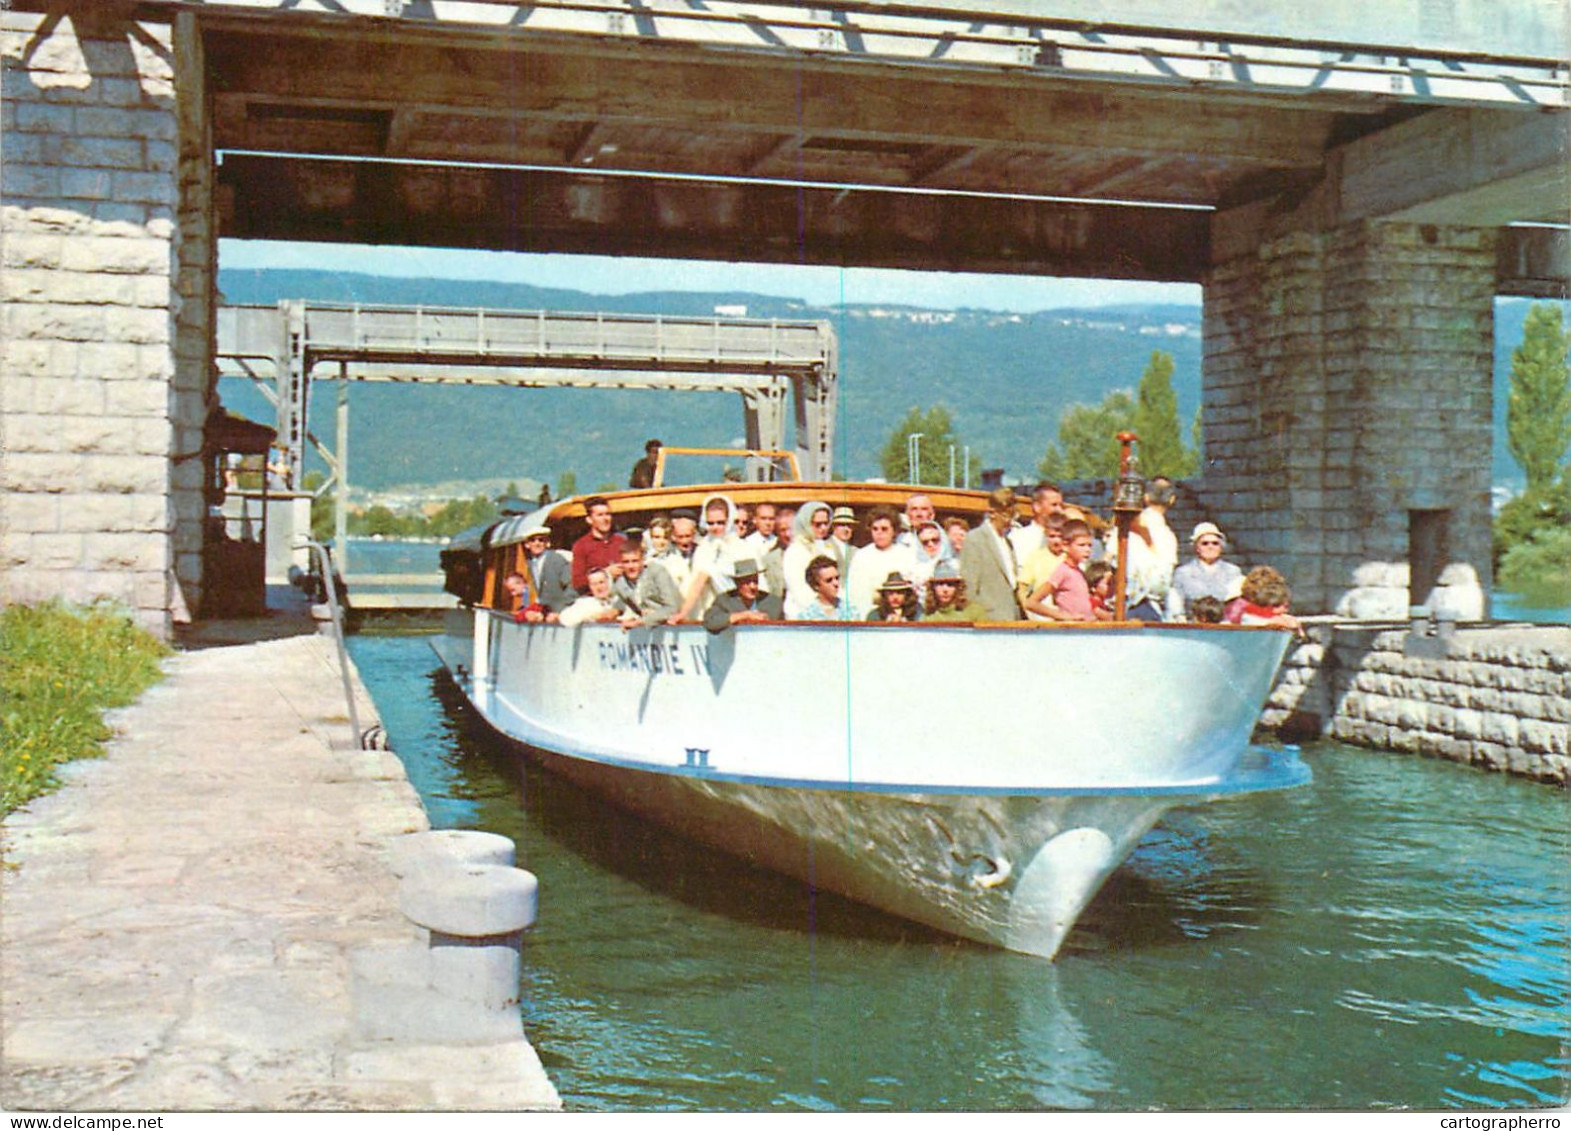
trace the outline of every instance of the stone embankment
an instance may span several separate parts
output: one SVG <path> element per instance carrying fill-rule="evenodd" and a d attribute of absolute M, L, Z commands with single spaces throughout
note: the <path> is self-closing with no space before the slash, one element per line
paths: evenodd
<path fill-rule="evenodd" d="M 1309 626 L 1310 639 L 1290 651 L 1261 723 L 1288 738 L 1322 736 L 1350 744 L 1438 757 L 1564 785 L 1571 765 L 1571 628 L 1556 626 L 1496 626 L 1420 628 L 1324 621 Z"/>
<path fill-rule="evenodd" d="M 509 892 L 469 910 L 437 861 L 413 871 L 442 890 L 410 913 L 408 846 L 432 838 L 423 807 L 393 753 L 362 749 L 350 731 L 333 642 L 324 636 L 302 636 L 181 652 L 168 662 L 168 679 L 112 719 L 119 734 L 102 759 L 73 763 L 60 790 L 11 815 L 2 826 L 0 1106 L 11 1111 L 494 1110 L 561 1106 L 518 1020 L 517 931 L 533 919 L 533 879 L 504 862 L 460 860 L 470 886 L 500 874 Z M 374 709 L 356 680 L 361 725 L 375 722 Z"/>

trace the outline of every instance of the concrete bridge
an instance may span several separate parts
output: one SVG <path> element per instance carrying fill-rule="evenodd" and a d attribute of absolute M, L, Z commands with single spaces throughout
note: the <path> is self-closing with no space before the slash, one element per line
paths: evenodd
<path fill-rule="evenodd" d="M 664 0 L 103 0 L 16 0 L 3 18 L 5 311 L 2 598 L 118 596 L 157 630 L 201 610 L 205 423 L 215 398 L 216 239 L 224 236 L 1195 281 L 1204 285 L 1205 502 L 1247 553 L 1279 563 L 1303 607 L 1377 617 L 1428 599 L 1480 616 L 1488 587 L 1493 299 L 1498 294 L 1563 295 L 1567 277 L 1567 0 L 1328 0 L 1318 5 L 1220 0 L 954 0 L 680 4 Z"/>

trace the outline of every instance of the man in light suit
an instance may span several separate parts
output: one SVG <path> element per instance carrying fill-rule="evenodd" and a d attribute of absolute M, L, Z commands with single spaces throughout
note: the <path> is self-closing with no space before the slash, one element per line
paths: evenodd
<path fill-rule="evenodd" d="M 544 526 L 536 526 L 525 533 L 524 542 L 526 556 L 522 571 L 528 582 L 532 605 L 539 605 L 544 612 L 540 619 L 552 620 L 579 596 L 570 584 L 570 566 L 563 556 L 550 549 L 550 529 Z"/>
<path fill-rule="evenodd" d="M 970 598 L 984 609 L 987 621 L 1013 621 L 1023 619 L 1016 594 L 1017 563 L 1006 535 L 1013 524 L 1015 505 L 1013 491 L 1000 487 L 989 495 L 989 514 L 967 537 L 961 552 L 961 572 Z"/>

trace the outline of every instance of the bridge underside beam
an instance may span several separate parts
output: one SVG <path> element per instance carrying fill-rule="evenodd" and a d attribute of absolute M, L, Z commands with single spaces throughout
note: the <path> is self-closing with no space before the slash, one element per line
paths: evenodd
<path fill-rule="evenodd" d="M 1197 282 L 1209 256 L 1207 211 L 908 192 L 579 174 L 548 171 L 344 161 L 301 161 L 257 155 L 229 155 L 219 170 L 221 229 L 227 237 L 768 262 Z"/>
<path fill-rule="evenodd" d="M 1376 219 L 1486 227 L 1518 221 L 1565 223 L 1571 187 L 1566 114 L 1547 112 L 1506 115 L 1456 111 L 1440 114 L 1427 114 L 1352 142 L 1336 152 L 1331 169 L 1341 221 Z"/>

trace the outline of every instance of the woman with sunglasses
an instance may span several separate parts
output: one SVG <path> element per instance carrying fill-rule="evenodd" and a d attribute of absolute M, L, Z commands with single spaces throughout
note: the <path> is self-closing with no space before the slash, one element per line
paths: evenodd
<path fill-rule="evenodd" d="M 938 563 L 949 558 L 948 541 L 941 527 L 936 522 L 930 521 L 919 525 L 915 532 L 915 543 L 914 552 L 915 564 L 911 577 L 919 601 L 925 599 L 928 582 Z"/>
<path fill-rule="evenodd" d="M 1202 522 L 1195 527 L 1190 539 L 1196 556 L 1175 570 L 1167 598 L 1166 619 L 1170 621 L 1189 619 L 1189 604 L 1199 597 L 1213 597 L 1226 604 L 1239 596 L 1244 575 L 1239 567 L 1222 559 L 1226 541 L 1219 528 L 1211 522 Z"/>

